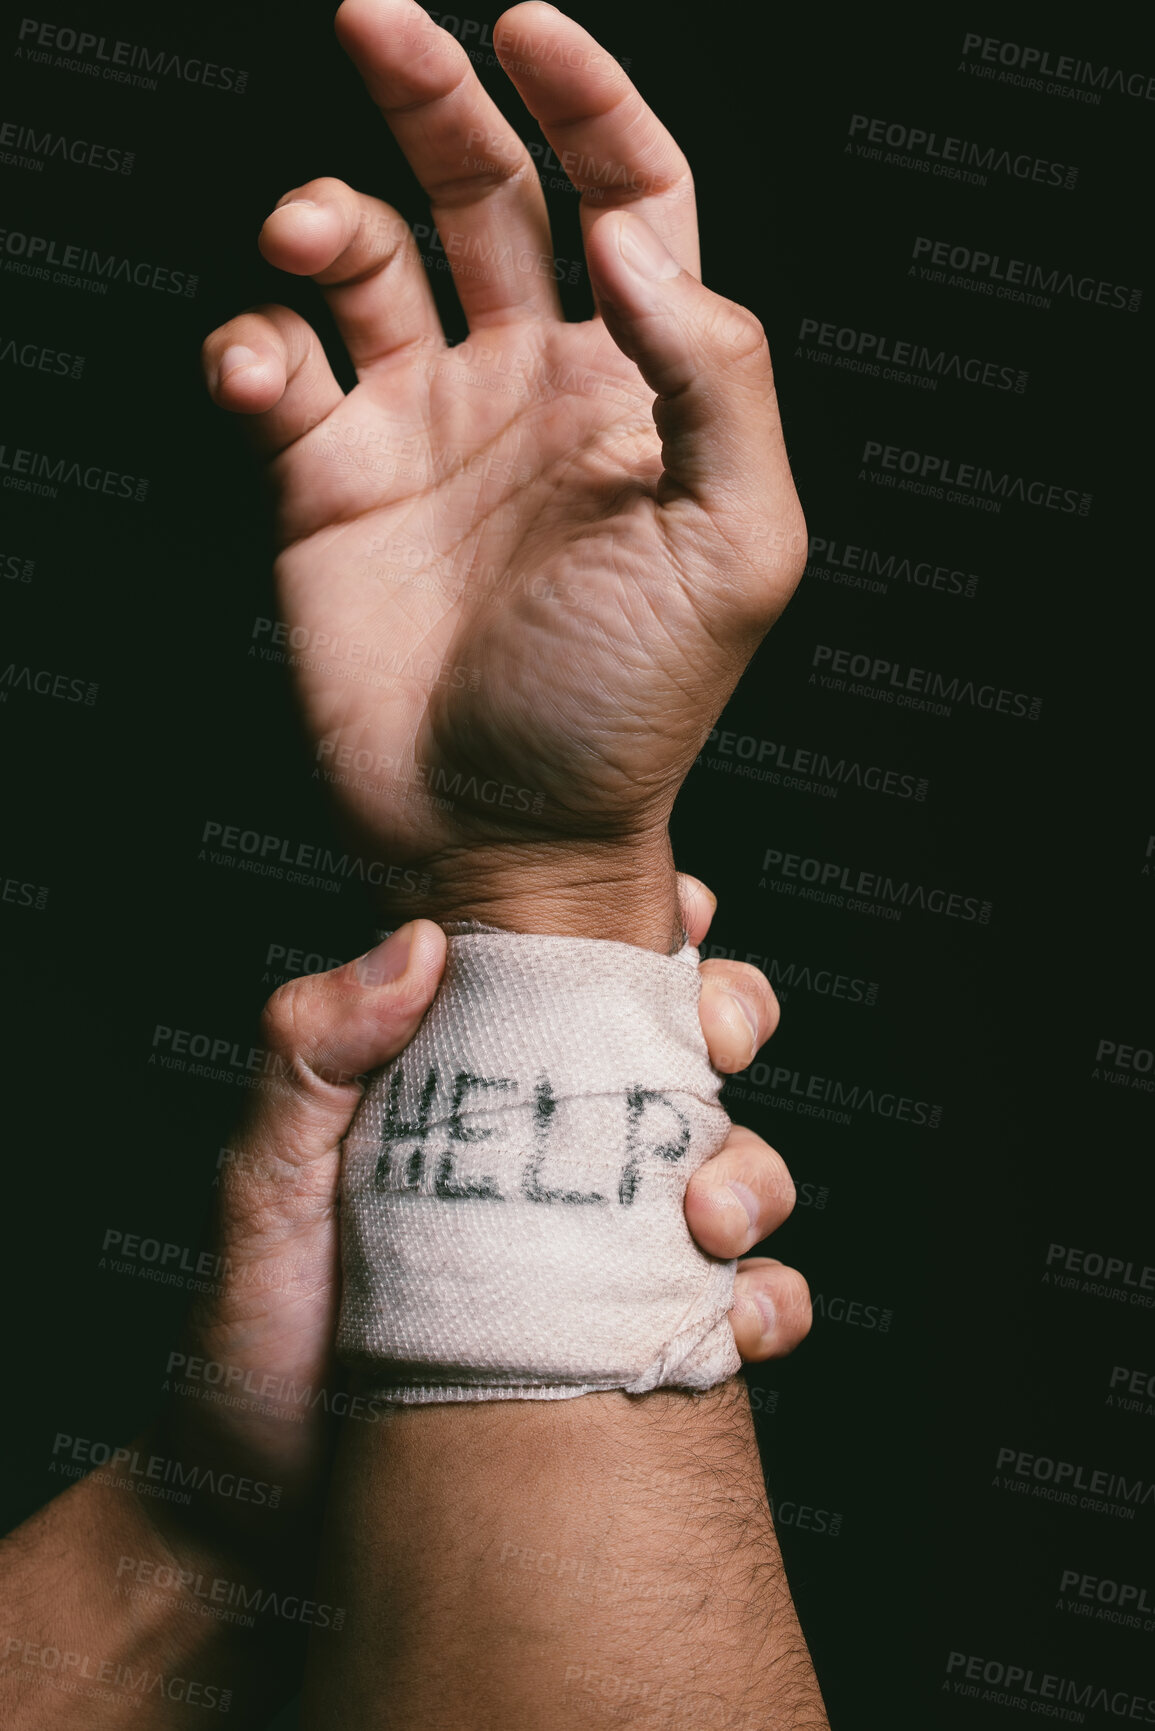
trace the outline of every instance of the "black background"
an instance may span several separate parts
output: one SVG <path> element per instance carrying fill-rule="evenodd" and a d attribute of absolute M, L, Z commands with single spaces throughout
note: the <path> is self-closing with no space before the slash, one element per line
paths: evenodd
<path fill-rule="evenodd" d="M 793 1591 L 836 1728 L 1000 1724 L 1030 1700 L 958 1694 L 952 1653 L 1155 1697 L 1152 1631 L 1075 1613 L 1063 1570 L 1155 1590 L 1155 1492 L 1126 1519 L 1003 1487 L 1000 1448 L 1153 1482 L 1155 1401 L 1110 1406 L 1112 1369 L 1155 1371 L 1154 1288 L 1051 1284 L 1053 1243 L 1130 1263 L 1132 1281 L 1155 1259 L 1150 1203 L 1149 863 L 1148 488 L 1150 101 L 1107 88 L 1095 104 L 977 76 L 968 31 L 1149 76 L 1155 46 L 1101 11 L 1043 31 L 951 6 L 908 15 L 590 3 L 576 14 L 620 60 L 686 150 L 697 176 L 706 281 L 756 311 L 769 332 L 788 444 L 812 537 L 978 576 L 970 597 L 892 575 L 882 592 L 836 581 L 820 556 L 721 720 L 735 753 L 704 752 L 675 813 L 676 857 L 720 895 L 712 946 L 775 962 L 783 1026 L 730 1107 L 783 1150 L 801 1191 L 796 1214 L 768 1248 L 807 1274 L 819 1313 L 798 1356 L 749 1376 Z M 54 21 L 248 69 L 244 95 L 166 80 L 152 93 L 16 58 L 18 19 L 4 25 L 5 119 L 135 152 L 130 175 L 49 161 L 42 172 L 2 165 L 4 225 L 196 274 L 191 298 L 115 283 L 101 296 L 4 272 L 3 338 L 86 357 L 79 380 L 0 361 L 2 441 L 149 478 L 143 504 L 62 487 L 54 500 L 4 491 L 1 667 L 48 669 L 100 686 L 91 706 L 0 685 L 8 776 L 1 875 L 48 896 L 2 902 L 13 1142 L 8 1162 L 6 1515 L 14 1523 L 60 1488 L 49 1472 L 56 1432 L 125 1439 L 151 1414 L 186 1299 L 98 1268 L 108 1227 L 196 1244 L 241 1089 L 149 1066 L 158 1023 L 248 1042 L 256 1012 L 280 976 L 265 960 L 274 943 L 342 960 L 371 942 L 372 920 L 355 884 L 325 896 L 216 869 L 197 858 L 208 819 L 320 842 L 336 838 L 279 668 L 249 657 L 256 618 L 276 618 L 262 482 L 238 428 L 206 399 L 197 362 L 202 336 L 246 304 L 278 298 L 313 317 L 346 384 L 353 382 L 312 285 L 279 277 L 255 251 L 258 226 L 285 189 L 325 172 L 425 220 L 420 191 L 332 35 L 330 7 L 298 3 L 145 14 L 99 5 Z M 948 718 L 810 683 L 818 643 L 1043 699 L 1035 721 L 956 701 Z M 1148 292 L 1134 312 L 1056 292 L 1045 309 L 910 274 L 918 235 Z M 874 872 L 992 904 L 988 924 L 906 907 L 898 921 L 775 893 L 767 848 Z M 867 439 L 1092 495 L 1087 515 L 1005 499 L 996 513 L 866 481 Z M 1071 190 L 991 169 L 983 186 L 848 152 L 855 113 L 1079 169 Z M 806 318 L 1028 373 L 1022 393 L 942 376 L 934 390 L 837 368 L 799 334 Z M 836 798 L 735 775 L 739 740 L 774 741 L 928 780 L 925 801 L 840 786 Z M 856 1108 L 846 1124 L 799 1116 L 775 1066 L 941 1107 L 936 1129 Z M 576 194 L 549 190 L 558 256 L 580 258 Z M 879 986 L 871 1006 L 814 989 L 825 970 Z M 464 333 L 444 272 L 430 268 L 453 337 Z M 490 89 L 502 90 L 477 19 L 475 63 Z M 1096 1061 L 1103 1041 L 1137 1050 L 1129 1066 Z M 527 138 L 539 136 L 512 94 L 502 99 Z M 565 291 L 570 317 L 587 314 L 582 285 Z"/>

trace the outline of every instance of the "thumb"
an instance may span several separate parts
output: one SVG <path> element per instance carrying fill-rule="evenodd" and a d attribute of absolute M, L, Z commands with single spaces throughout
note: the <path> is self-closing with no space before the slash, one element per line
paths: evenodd
<path fill-rule="evenodd" d="M 390 1060 L 410 1042 L 436 994 L 445 966 L 446 938 L 440 926 L 422 918 L 402 926 L 371 952 L 330 972 L 297 978 L 280 987 L 267 1002 L 261 1022 L 262 1074 L 233 1158 L 251 1182 L 268 1181 L 283 1202 L 294 1196 L 299 1203 L 331 1201 L 334 1160 L 362 1093 L 360 1078 Z M 297 1184 L 285 1187 L 285 1167 L 296 1169 Z M 315 1168 L 315 1186 L 309 1183 L 309 1168 Z"/>
<path fill-rule="evenodd" d="M 775 564 L 784 571 L 795 569 L 783 602 L 801 570 L 806 550 L 805 527 L 785 451 L 768 346 L 763 328 L 753 312 L 711 291 L 680 265 L 641 216 L 621 209 L 602 213 L 588 224 L 585 243 L 591 279 L 606 326 L 618 347 L 633 360 L 658 398 L 653 415 L 662 440 L 666 479 L 659 497 L 662 503 L 687 494 L 713 516 L 729 517 L 760 554 L 785 553 Z M 766 546 L 768 526 L 775 530 L 772 546 Z"/>

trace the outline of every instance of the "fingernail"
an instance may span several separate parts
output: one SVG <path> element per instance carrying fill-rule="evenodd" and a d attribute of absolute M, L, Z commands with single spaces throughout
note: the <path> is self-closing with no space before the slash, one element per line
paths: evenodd
<path fill-rule="evenodd" d="M 758 1020 L 757 1013 L 751 1002 L 742 995 L 728 987 L 724 987 L 728 995 L 740 1010 L 750 1033 L 750 1046 L 748 1056 L 741 1068 L 752 1061 L 758 1049 Z"/>
<path fill-rule="evenodd" d="M 391 983 L 401 978 L 407 970 L 415 936 L 415 922 L 409 922 L 396 930 L 383 942 L 356 960 L 356 970 L 360 984 L 376 987 Z"/>
<path fill-rule="evenodd" d="M 233 345 L 225 350 L 218 365 L 217 382 L 220 386 L 233 372 L 260 363 L 261 357 L 249 348 L 239 345 Z"/>
<path fill-rule="evenodd" d="M 619 221 L 618 230 L 619 253 L 629 268 L 648 280 L 667 280 L 680 274 L 681 268 L 650 228 L 642 220 L 626 217 Z"/>
<path fill-rule="evenodd" d="M 302 198 L 284 198 L 274 208 L 274 212 L 294 206 L 309 208 L 316 208 L 316 202 L 310 199 Z"/>
<path fill-rule="evenodd" d="M 759 1211 L 759 1202 L 752 1190 L 739 1181 L 728 1181 L 727 1188 L 737 1199 L 745 1211 L 751 1231 L 755 1231 L 758 1225 Z"/>

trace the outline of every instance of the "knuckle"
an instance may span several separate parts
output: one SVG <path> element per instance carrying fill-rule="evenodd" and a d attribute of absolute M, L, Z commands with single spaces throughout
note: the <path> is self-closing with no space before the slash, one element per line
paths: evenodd
<path fill-rule="evenodd" d="M 809 540 L 808 527 L 801 504 L 795 492 L 783 515 L 783 529 L 785 537 L 785 545 L 793 550 L 785 565 L 784 575 L 792 590 L 800 582 L 807 564 Z"/>
<path fill-rule="evenodd" d="M 689 874 L 678 872 L 677 877 L 677 887 L 680 909 L 686 924 L 701 923 L 712 917 L 716 904 L 711 892 L 701 880 Z"/>
<path fill-rule="evenodd" d="M 402 250 L 417 252 L 416 242 L 411 229 L 401 214 L 392 205 L 367 195 L 354 195 L 357 201 L 355 207 L 355 223 L 346 253 L 355 245 L 359 256 L 365 254 L 374 262 L 389 259 Z"/>
<path fill-rule="evenodd" d="M 201 347 L 201 355 L 203 360 L 213 359 L 220 355 L 229 344 L 240 339 L 243 329 L 243 322 L 245 315 L 239 315 L 216 327 L 204 337 Z"/>
<path fill-rule="evenodd" d="M 711 333 L 714 346 L 731 365 L 749 364 L 763 366 L 768 370 L 770 362 L 768 342 L 763 325 L 754 313 L 740 304 L 722 300 L 715 310 Z"/>
<path fill-rule="evenodd" d="M 300 188 L 294 196 L 304 195 L 316 198 L 325 198 L 339 200 L 355 196 L 349 183 L 338 177 L 332 176 L 320 176 L 308 182 Z"/>
<path fill-rule="evenodd" d="M 734 971 L 734 985 L 740 989 L 751 992 L 768 1004 L 776 1001 L 769 979 L 764 972 L 751 963 L 733 961 L 730 965 Z"/>
<path fill-rule="evenodd" d="M 735 1158 L 740 1162 L 752 1163 L 759 1168 L 765 1162 L 780 1158 L 773 1149 L 757 1132 L 745 1125 L 732 1124 L 722 1152 Z"/>
<path fill-rule="evenodd" d="M 659 194 L 667 206 L 679 205 L 692 212 L 696 203 L 696 190 L 690 163 L 681 149 L 676 146 L 668 163 L 664 163 L 661 172 L 648 175 L 643 172 L 635 175 L 635 182 L 650 194 Z"/>
<path fill-rule="evenodd" d="M 724 958 L 711 958 L 700 964 L 705 984 L 712 984 L 737 993 L 752 1001 L 767 1021 L 777 1021 L 778 1001 L 766 975 L 754 965 Z"/>
<path fill-rule="evenodd" d="M 306 976 L 283 983 L 269 998 L 262 1013 L 260 1027 L 263 1044 L 269 1049 L 280 1054 L 298 1053 L 303 1045 L 303 1034 L 310 981 Z"/>

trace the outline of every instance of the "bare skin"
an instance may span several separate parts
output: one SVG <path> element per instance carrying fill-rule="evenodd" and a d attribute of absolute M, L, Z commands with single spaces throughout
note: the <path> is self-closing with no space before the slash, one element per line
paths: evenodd
<path fill-rule="evenodd" d="M 329 180 L 285 198 L 261 237 L 273 262 L 322 282 L 361 380 L 345 398 L 307 324 L 281 307 L 247 312 L 206 342 L 206 373 L 219 403 L 249 416 L 279 497 L 281 611 L 312 645 L 334 635 L 388 670 L 385 692 L 308 653 L 297 670 L 304 711 L 345 818 L 379 851 L 428 874 L 421 894 L 383 897 L 383 910 L 407 921 L 418 973 L 383 1016 L 329 982 L 331 1024 L 296 990 L 272 1013 L 267 1042 L 291 1061 L 281 1106 L 261 1103 L 228 1183 L 224 1247 L 244 1276 L 194 1315 L 188 1345 L 246 1372 L 323 1374 L 331 1336 L 332 1180 L 340 1131 L 358 1096 L 336 1060 L 341 1034 L 378 1024 L 355 1067 L 388 1058 L 438 970 L 436 928 L 420 919 L 478 915 L 521 930 L 612 937 L 669 950 L 681 929 L 665 824 L 679 783 L 753 650 L 802 572 L 806 534 L 783 449 L 764 338 L 754 317 L 701 287 L 686 161 L 620 72 L 575 23 L 538 4 L 516 7 L 497 29 L 510 74 L 556 148 L 591 166 L 582 220 L 597 316 L 577 326 L 560 322 L 543 200 L 527 153 L 475 82 L 458 49 L 408 0 L 345 0 L 337 29 L 428 190 L 472 332 L 467 344 L 447 350 L 411 237 L 393 210 Z M 685 1567 L 719 1584 L 712 1656 L 686 1647 L 687 1688 L 703 1679 L 724 1707 L 754 1694 L 764 1723 L 824 1723 L 781 1573 L 742 1393 L 732 1386 L 702 1399 L 592 1397 L 557 1411 L 410 1414 L 397 1425 L 349 1425 L 334 1508 L 412 1545 L 498 1518 L 528 1521 L 546 1539 L 581 1490 L 586 1549 L 610 1531 L 658 1581 Z M 255 1647 L 277 1668 L 297 1631 L 274 1626 L 243 1650 L 237 1634 L 139 1597 L 112 1610 L 86 1583 L 106 1578 L 120 1542 L 186 1573 L 224 1568 L 243 1583 L 293 1563 L 315 1525 L 325 1431 L 176 1402 L 139 1448 L 239 1473 L 277 1472 L 284 1499 L 271 1535 L 256 1508 L 198 1497 L 192 1517 L 143 1502 L 129 1466 L 122 1488 L 92 1476 L 50 1505 L 8 1546 L 18 1642 L 4 1660 L 26 1724 L 182 1723 L 205 1707 L 185 1689 L 141 1707 L 116 1674 L 99 1700 L 44 1687 L 43 1643 L 79 1636 L 72 1672 L 133 1662 L 193 1673 L 202 1688 L 245 1687 L 251 1716 L 277 1698 L 283 1677 L 253 1689 L 247 1667 Z M 564 1656 L 568 1625 L 523 1609 L 497 1625 L 452 1610 L 458 1656 L 436 1701 L 427 1689 L 417 1628 L 445 1626 L 440 1582 L 384 1559 L 376 1539 L 348 1559 L 349 1528 L 337 1522 L 331 1565 L 371 1624 L 385 1610 L 415 1632 L 406 1644 L 345 1643 L 345 1682 L 327 1687 L 321 1651 L 310 1688 L 340 1724 L 374 1723 L 382 1684 L 398 1724 L 445 1707 L 453 1724 L 562 1725 L 575 1707 L 534 1691 L 532 1655 Z M 745 1131 L 717 1159 L 756 1196 L 753 1226 L 722 1189 L 688 1193 L 687 1219 L 703 1247 L 728 1256 L 789 1208 L 789 1184 Z M 735 1309 L 735 1332 L 750 1357 L 785 1349 L 805 1331 L 801 1278 L 766 1262 Z M 585 1645 L 679 1642 L 684 1624 L 591 1617 Z M 654 1495 L 655 1481 L 689 1459 L 710 1491 Z M 532 1497 L 512 1502 L 508 1463 L 538 1462 Z M 716 1004 L 736 1052 L 746 1044 L 733 999 Z M 432 1444 L 456 1470 L 423 1478 Z M 578 1485 L 574 1464 L 590 1457 L 603 1467 Z M 607 162 L 625 170 L 619 190 L 605 190 Z M 411 1585 L 403 1608 L 390 1599 L 400 1575 Z"/>
<path fill-rule="evenodd" d="M 765 338 L 756 319 L 700 284 L 692 184 L 685 158 L 618 68 L 576 23 L 534 0 L 502 15 L 493 42 L 507 72 L 578 188 L 595 318 L 575 325 L 561 321 L 544 200 L 528 152 L 477 83 L 464 51 L 408 0 L 343 0 L 336 30 L 426 191 L 471 333 L 447 352 L 416 248 L 395 210 L 329 179 L 288 193 L 261 232 L 267 258 L 322 285 L 360 380 L 345 398 L 305 321 L 279 307 L 245 313 L 208 339 L 205 368 L 218 403 L 252 417 L 279 503 L 281 609 L 311 645 L 328 633 L 375 645 L 395 673 L 376 696 L 305 654 L 296 672 L 305 715 L 345 816 L 391 858 L 421 865 L 429 886 L 408 905 L 437 919 L 480 917 L 518 931 L 618 938 L 668 952 L 680 933 L 667 826 L 677 788 L 755 648 L 788 599 L 804 565 L 805 531 L 783 444 Z M 351 1638 L 316 1635 L 305 1692 L 308 1726 L 459 1726 L 530 1731 L 581 1724 L 586 1703 L 558 1680 L 562 1665 L 633 1665 L 638 1690 L 671 1683 L 678 1702 L 704 1689 L 726 1724 L 825 1725 L 825 1714 L 781 1571 L 744 1393 L 731 1385 L 697 1400 L 672 1394 L 407 1410 L 369 1436 L 347 1427 L 334 1478 L 322 1581 L 357 1608 Z M 623 1559 L 660 1587 L 658 1602 L 576 1608 L 544 1592 L 510 1598 L 494 1580 L 494 1554 L 509 1544 L 525 1553 Z M 641 1465 L 646 1484 L 673 1473 L 668 1494 L 639 1493 L 620 1472 Z"/>
<path fill-rule="evenodd" d="M 692 179 L 684 156 L 619 68 L 577 23 L 532 0 L 504 14 L 493 38 L 511 79 L 562 161 L 573 161 L 596 316 L 578 324 L 561 320 L 544 198 L 528 151 L 478 83 L 463 49 L 410 0 L 344 0 L 336 30 L 429 196 L 471 336 L 448 350 L 415 242 L 395 209 L 329 178 L 288 192 L 263 227 L 260 246 L 272 263 L 321 283 L 360 380 L 346 397 L 308 323 L 282 306 L 249 310 L 212 334 L 205 346 L 206 373 L 217 402 L 245 415 L 269 460 L 282 548 L 275 567 L 284 618 L 314 645 L 326 636 L 367 645 L 391 673 L 383 691 L 349 680 L 347 666 L 306 651 L 296 672 L 301 702 L 341 810 L 390 859 L 420 863 L 432 882 L 404 911 L 581 934 L 595 905 L 600 935 L 667 949 L 675 935 L 675 892 L 666 829 L 676 791 L 747 661 L 791 594 L 805 564 L 805 528 L 783 444 L 766 341 L 756 318 L 701 285 Z"/>
<path fill-rule="evenodd" d="M 222 1172 L 214 1250 L 223 1272 L 217 1290 L 195 1305 L 172 1377 L 189 1391 L 171 1395 L 155 1425 L 124 1448 L 124 1458 L 79 1480 L 0 1543 L 0 1712 L 12 1727 L 167 1727 L 191 1723 L 231 1688 L 230 1723 L 259 1724 L 298 1687 L 309 1629 L 326 1615 L 312 1571 L 332 1452 L 339 1428 L 373 1430 L 382 1411 L 348 1394 L 332 1352 L 338 1290 L 336 1197 L 341 1142 L 361 1093 L 358 1078 L 405 1047 L 436 991 L 444 963 L 444 934 L 430 922 L 416 922 L 356 964 L 282 987 L 266 1009 L 262 1041 L 277 1063 L 255 1097 Z M 769 1236 L 793 1208 L 794 1190 L 781 1157 L 753 1133 L 736 1127 L 724 1150 L 696 1173 L 686 1197 L 687 1223 L 702 1249 L 735 1256 Z M 739 1351 L 749 1361 L 788 1354 L 810 1329 L 808 1293 L 802 1276 L 770 1257 L 741 1262 L 730 1317 Z M 711 1059 L 722 1070 L 742 1067 L 776 1027 L 779 1009 L 765 977 L 739 964 L 709 962 L 702 965 L 701 1020 Z M 208 1467 L 214 1486 L 248 1481 L 262 1501 L 195 1490 L 188 1506 L 147 1493 L 166 1482 L 148 1471 Z M 679 878 L 684 926 L 697 945 L 706 937 L 715 899 L 695 879 Z M 204 1613 L 229 1611 L 237 1591 L 269 1609 L 246 1622 Z"/>

